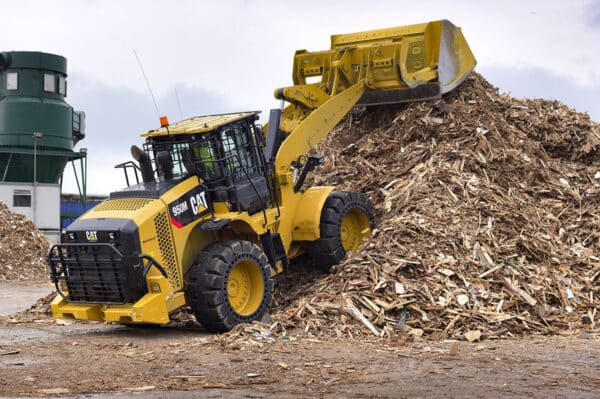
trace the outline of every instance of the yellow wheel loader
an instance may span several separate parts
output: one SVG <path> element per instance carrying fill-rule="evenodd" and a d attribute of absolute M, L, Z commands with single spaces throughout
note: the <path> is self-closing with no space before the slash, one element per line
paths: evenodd
<path fill-rule="evenodd" d="M 83 215 L 64 231 L 61 244 L 53 247 L 48 256 L 52 279 L 59 294 L 51 304 L 54 317 L 117 322 L 161 324 L 169 322 L 169 315 L 184 306 L 190 306 L 199 322 L 210 331 L 227 331 L 237 324 L 261 319 L 270 309 L 273 287 L 272 277 L 286 269 L 290 260 L 302 254 L 311 256 L 324 266 L 338 263 L 350 252 L 357 250 L 370 235 L 373 224 L 373 210 L 366 197 L 359 193 L 335 191 L 333 187 L 303 187 L 307 175 L 323 162 L 323 156 L 308 154 L 354 106 L 437 98 L 458 85 L 474 67 L 475 61 L 459 29 L 446 20 L 374 31 L 332 36 L 330 50 L 317 52 L 297 51 L 294 59 L 293 86 L 275 90 L 275 97 L 289 103 L 284 109 L 271 110 L 268 124 L 262 127 L 257 123 L 258 111 L 196 117 L 171 124 L 161 120 L 161 127 L 143 134 L 143 148 L 132 147 L 133 161 L 116 166 L 124 169 L 128 187 L 110 194 L 110 198 Z M 135 184 L 128 184 L 135 175 Z"/>

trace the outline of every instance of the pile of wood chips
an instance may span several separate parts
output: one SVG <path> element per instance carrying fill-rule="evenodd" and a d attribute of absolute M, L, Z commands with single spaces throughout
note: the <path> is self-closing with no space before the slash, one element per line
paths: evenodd
<path fill-rule="evenodd" d="M 46 260 L 47 253 L 50 247 L 50 243 L 43 233 L 41 232 L 24 216 L 11 212 L 3 202 L 0 202 L 0 280 L 38 280 L 49 279 L 49 271 Z"/>
<path fill-rule="evenodd" d="M 357 109 L 343 121 L 318 148 L 328 162 L 315 172 L 316 182 L 365 193 L 376 207 L 377 221 L 372 239 L 360 250 L 323 278 L 305 270 L 289 272 L 275 297 L 274 319 L 290 330 L 299 329 L 314 336 L 358 337 L 368 335 L 387 337 L 400 335 L 427 336 L 434 339 L 455 338 L 473 341 L 484 338 L 539 333 L 547 334 L 598 329 L 600 299 L 600 125 L 557 101 L 516 99 L 500 93 L 478 74 L 472 74 L 460 87 L 439 101 Z"/>

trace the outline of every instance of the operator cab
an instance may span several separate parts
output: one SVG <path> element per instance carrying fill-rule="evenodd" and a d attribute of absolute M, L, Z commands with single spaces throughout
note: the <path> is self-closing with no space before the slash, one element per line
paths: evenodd
<path fill-rule="evenodd" d="M 140 189 L 158 189 L 160 195 L 174 185 L 196 174 L 206 188 L 212 202 L 227 202 L 231 211 L 245 211 L 251 214 L 267 208 L 272 199 L 266 172 L 266 164 L 263 152 L 264 140 L 261 127 L 256 124 L 259 111 L 240 113 L 204 116 L 192 118 L 142 134 L 146 139 L 142 151 L 137 148 L 138 153 L 132 153 L 141 166 L 133 165 L 142 172 L 143 182 L 116 193 L 115 197 L 132 196 L 139 195 Z M 116 167 L 126 168 L 125 163 Z"/>

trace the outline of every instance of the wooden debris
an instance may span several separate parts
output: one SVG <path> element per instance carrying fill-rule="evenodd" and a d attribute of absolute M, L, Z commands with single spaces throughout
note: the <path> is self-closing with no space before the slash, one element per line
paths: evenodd
<path fill-rule="evenodd" d="M 50 247 L 50 243 L 43 233 L 36 228 L 25 216 L 11 212 L 5 204 L 0 201 L 0 280 L 30 280 L 49 279 L 48 267 L 46 261 L 47 254 Z"/>
<path fill-rule="evenodd" d="M 66 388 L 49 388 L 47 389 L 40 389 L 39 388 L 38 393 L 45 395 L 61 395 L 68 394 L 72 391 Z"/>
<path fill-rule="evenodd" d="M 290 366 L 284 362 L 278 362 L 278 366 L 283 369 L 288 370 L 289 370 Z"/>
<path fill-rule="evenodd" d="M 472 342 L 479 341 L 481 337 L 481 331 L 477 330 L 471 330 L 466 332 L 465 331 L 464 337 L 470 342 Z"/>
<path fill-rule="evenodd" d="M 13 355 L 18 354 L 22 351 L 18 350 L 4 350 L 0 349 L 0 356 L 7 355 Z"/>
<path fill-rule="evenodd" d="M 205 378 L 205 376 L 203 375 L 177 375 L 169 377 L 175 379 L 188 380 L 192 380 Z"/>
<path fill-rule="evenodd" d="M 347 306 L 346 304 L 346 309 L 355 319 L 359 321 L 363 324 L 376 336 L 380 336 L 380 332 L 377 329 L 354 305 L 350 304 L 348 304 Z"/>
<path fill-rule="evenodd" d="M 202 386 L 202 388 L 207 389 L 217 388 L 218 389 L 231 389 L 232 387 L 224 383 L 207 382 L 209 383 L 204 383 Z"/>
<path fill-rule="evenodd" d="M 504 277 L 500 277 L 501 280 L 504 285 L 512 292 L 517 294 L 531 306 L 535 306 L 537 304 L 537 300 L 533 298 L 523 290 L 520 288 L 512 284 L 508 279 Z"/>
<path fill-rule="evenodd" d="M 453 342 L 450 348 L 449 355 L 452 356 L 456 356 L 458 353 L 459 349 L 459 345 L 457 342 Z"/>
<path fill-rule="evenodd" d="M 156 389 L 157 388 L 153 385 L 146 385 L 138 387 L 123 388 L 123 390 L 137 392 L 141 392 L 148 391 Z"/>
<path fill-rule="evenodd" d="M 516 99 L 500 93 L 478 74 L 472 74 L 461 86 L 436 103 L 424 102 L 359 109 L 341 123 L 317 150 L 328 159 L 313 176 L 313 183 L 364 192 L 375 205 L 377 221 L 375 232 L 365 246 L 325 276 L 319 274 L 317 265 L 294 266 L 277 281 L 273 317 L 289 329 L 313 336 L 362 337 L 370 335 L 389 337 L 419 331 L 428 337 L 464 339 L 481 333 L 480 338 L 596 329 L 600 302 L 600 125 L 557 101 Z"/>

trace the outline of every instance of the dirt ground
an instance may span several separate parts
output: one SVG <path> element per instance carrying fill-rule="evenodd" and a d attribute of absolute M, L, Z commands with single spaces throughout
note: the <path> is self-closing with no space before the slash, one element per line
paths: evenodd
<path fill-rule="evenodd" d="M 9 315 L 26 309 L 38 299 L 51 293 L 54 289 L 53 284 L 49 281 L 6 281 L 0 281 L 0 315 Z"/>
<path fill-rule="evenodd" d="M 179 325 L 151 328 L 133 328 L 119 325 L 57 321 L 42 318 L 26 322 L 11 322 L 0 316 L 0 396 L 11 397 L 51 396 L 70 397 L 142 397 L 147 398 L 180 397 L 235 398 L 292 397 L 339 398 L 456 398 L 475 397 L 498 398 L 600 398 L 600 339 L 595 332 L 566 337 L 547 337 L 537 336 L 516 340 L 488 340 L 474 343 L 418 341 L 410 342 L 297 339 L 254 335 L 245 340 L 233 340 L 207 334 L 200 327 Z M 20 289 L 19 284 L 2 286 L 3 292 Z"/>

